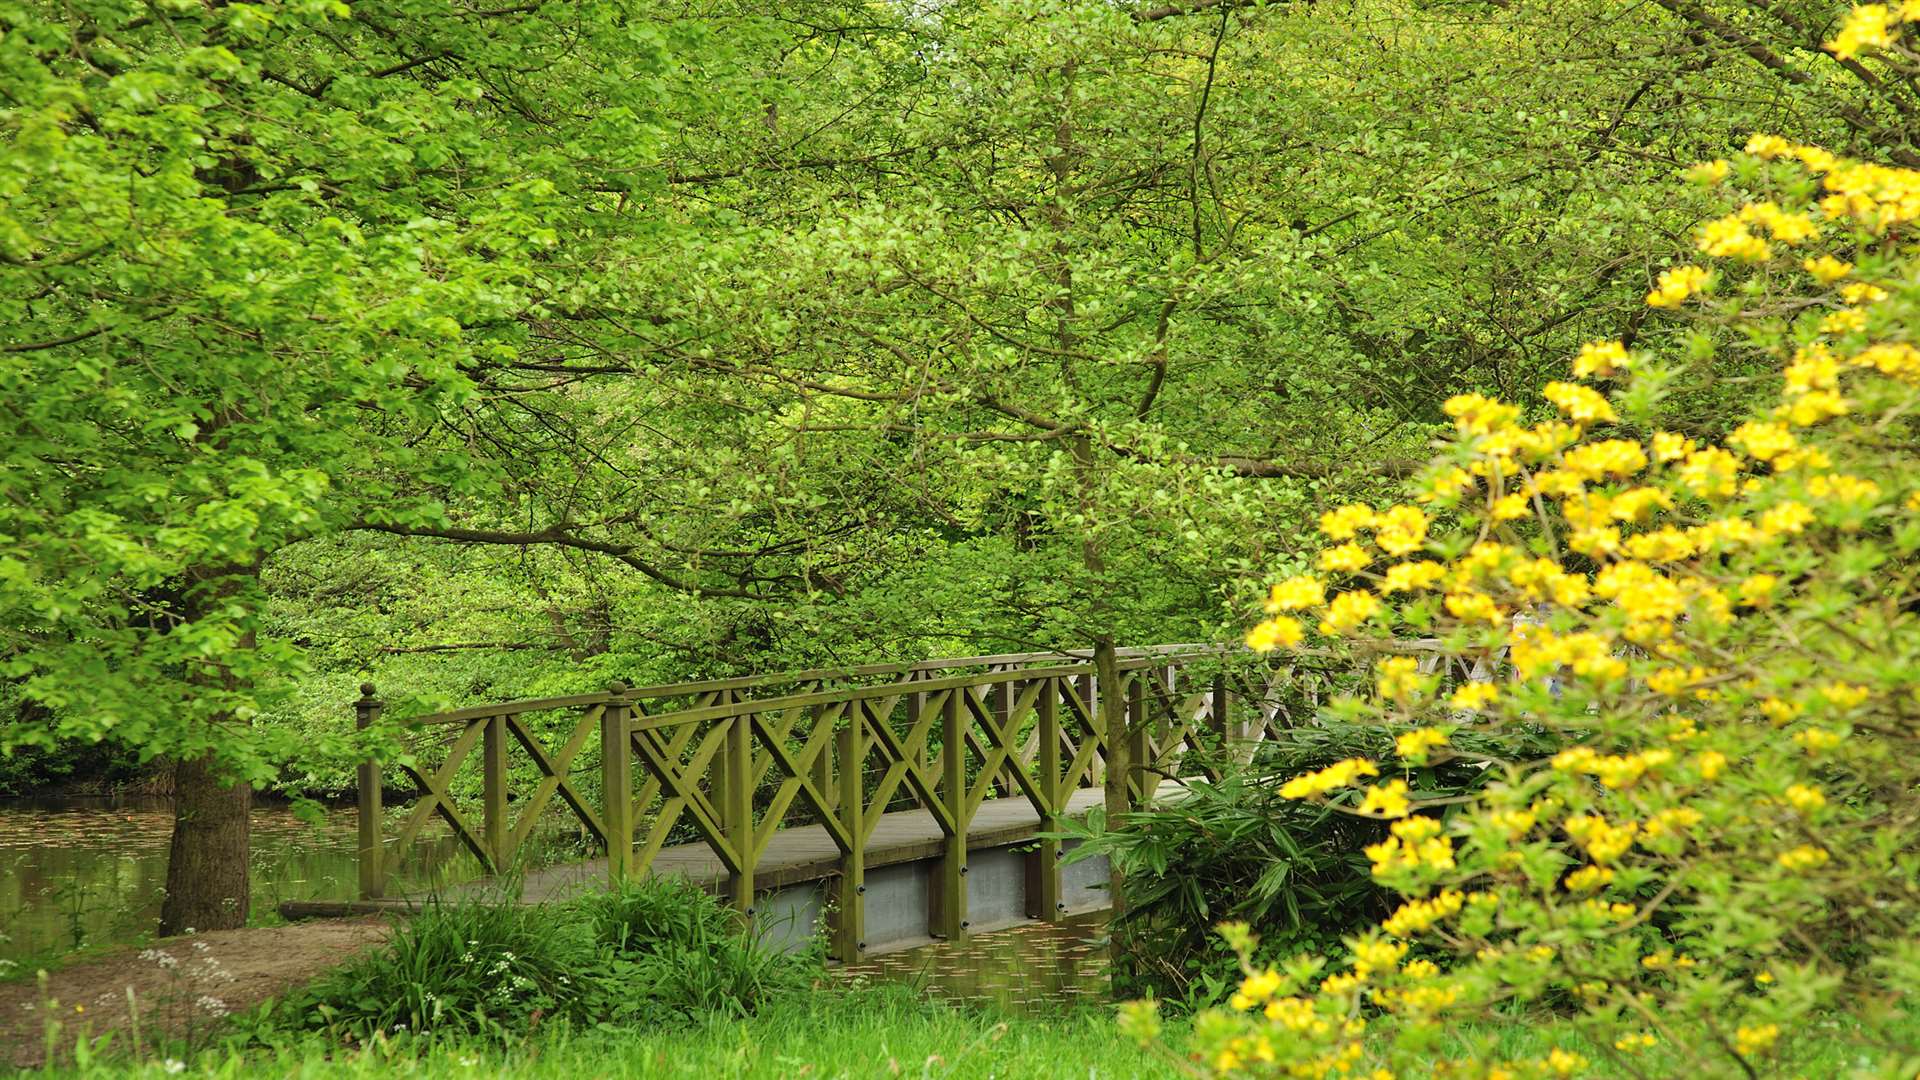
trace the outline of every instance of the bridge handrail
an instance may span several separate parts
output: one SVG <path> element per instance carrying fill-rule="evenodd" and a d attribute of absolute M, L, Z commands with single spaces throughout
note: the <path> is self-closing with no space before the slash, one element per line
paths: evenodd
<path fill-rule="evenodd" d="M 1002 667 L 1079 660 L 1082 655 L 1090 665 L 1092 654 L 1055 651 L 945 658 L 911 662 L 767 673 L 759 675 L 658 684 L 627 689 L 625 699 L 636 701 L 809 682 L 822 682 L 973 667 Z M 604 692 L 548 698 L 511 700 L 407 718 L 402 722 L 411 728 L 471 722 L 488 717 L 608 703 L 612 694 Z M 1190 643 L 1116 649 L 1117 656 L 1125 662 L 1176 654 L 1226 652 L 1222 647 L 1203 643 Z"/>

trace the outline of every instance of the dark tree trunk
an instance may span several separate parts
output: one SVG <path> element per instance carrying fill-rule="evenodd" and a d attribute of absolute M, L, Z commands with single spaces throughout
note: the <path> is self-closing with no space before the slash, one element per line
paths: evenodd
<path fill-rule="evenodd" d="M 175 766 L 174 823 L 159 930 L 160 936 L 245 926 L 249 915 L 250 784 L 229 780 L 205 758 L 180 762 Z"/>
<path fill-rule="evenodd" d="M 246 926 L 250 911 L 249 877 L 251 785 L 222 771 L 214 755 L 180 760 L 174 767 L 174 820 L 159 931 L 162 936 Z M 188 587 L 178 609 L 186 622 L 202 618 L 218 604 L 242 591 L 258 574 L 259 564 L 201 569 L 188 575 Z M 204 686 L 232 691 L 238 688 L 230 667 L 211 664 L 192 677 Z M 249 650 L 255 647 L 255 634 L 250 628 L 239 637 L 238 648 Z M 209 722 L 236 723 L 230 716 L 211 718 Z"/>

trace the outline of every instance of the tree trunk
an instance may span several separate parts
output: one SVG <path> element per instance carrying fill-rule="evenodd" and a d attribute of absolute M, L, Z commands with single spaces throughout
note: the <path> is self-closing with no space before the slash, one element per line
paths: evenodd
<path fill-rule="evenodd" d="M 231 781 L 216 770 L 210 758 L 180 761 L 175 767 L 174 822 L 159 930 L 160 936 L 245 926 L 249 915 L 250 783 Z"/>
<path fill-rule="evenodd" d="M 246 926 L 250 911 L 250 782 L 234 779 L 220 768 L 216 756 L 180 760 L 174 767 L 174 820 L 159 931 L 161 936 Z M 204 568 L 191 573 L 179 610 L 186 622 L 197 620 L 242 590 L 260 571 L 258 564 Z M 198 683 L 231 691 L 238 687 L 230 666 L 209 664 L 192 678 Z M 254 632 L 248 628 L 236 642 L 238 648 L 249 651 L 257 644 Z M 208 723 L 230 725 L 236 722 L 230 714 L 207 718 Z"/>

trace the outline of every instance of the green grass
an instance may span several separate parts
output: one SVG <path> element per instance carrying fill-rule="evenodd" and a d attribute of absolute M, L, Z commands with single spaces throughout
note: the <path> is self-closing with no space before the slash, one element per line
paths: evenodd
<path fill-rule="evenodd" d="M 313 1035 L 248 1049 L 221 1049 L 202 1053 L 175 1074 L 163 1060 L 132 1064 L 104 1059 L 84 1067 L 66 1066 L 57 1075 L 78 1077 L 279 1076 L 293 1078 L 559 1076 L 765 1080 L 889 1077 L 938 1078 L 1046 1078 L 1050 1080 L 1117 1080 L 1174 1075 L 1166 1063 L 1119 1036 L 1108 1010 L 1080 1007 L 1046 1019 L 1022 1019 L 924 1002 L 909 987 L 889 986 L 803 993 L 770 1005 L 752 1017 L 721 1018 L 648 1028 L 549 1029 L 508 1047 L 490 1040 L 376 1041 L 370 1046 L 348 1051 Z"/>

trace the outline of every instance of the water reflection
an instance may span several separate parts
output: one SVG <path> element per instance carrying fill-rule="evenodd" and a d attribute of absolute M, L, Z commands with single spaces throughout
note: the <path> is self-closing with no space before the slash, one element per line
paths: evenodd
<path fill-rule="evenodd" d="M 960 1004 L 983 1006 L 1025 1017 L 1056 1013 L 1063 1002 L 1101 1002 L 1109 993 L 1110 958 L 1107 950 L 1105 915 L 1080 916 L 1058 924 L 1031 924 L 974 936 L 955 944 L 941 942 L 877 957 L 837 969 L 844 978 L 908 981 L 930 996 Z"/>
<path fill-rule="evenodd" d="M 0 959 L 23 961 L 47 958 L 93 943 L 139 941 L 158 921 L 173 816 L 171 802 L 163 797 L 0 800 Z M 251 881 L 254 921 L 270 920 L 283 900 L 352 900 L 357 890 L 355 813 L 351 808 L 329 810 L 318 826 L 299 820 L 285 806 L 260 806 L 252 811 Z M 395 890 L 414 890 L 469 880 L 480 872 L 477 864 L 445 827 L 436 820 L 393 868 Z M 556 858 L 573 851 L 565 832 L 547 829 L 539 846 Z"/>

